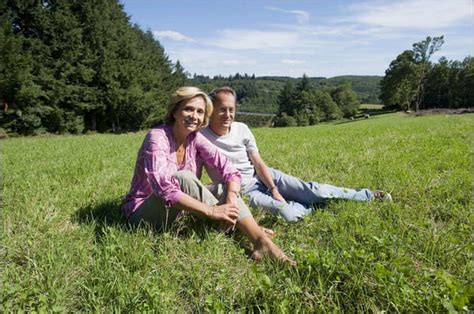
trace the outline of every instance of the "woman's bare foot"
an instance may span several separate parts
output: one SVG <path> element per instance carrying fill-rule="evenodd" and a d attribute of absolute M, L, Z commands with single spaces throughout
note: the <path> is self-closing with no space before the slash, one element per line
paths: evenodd
<path fill-rule="evenodd" d="M 258 244 L 254 245 L 254 250 L 251 256 L 251 258 L 258 261 L 263 259 L 264 257 L 268 257 L 274 260 L 280 261 L 281 262 L 290 264 L 292 266 L 296 266 L 296 262 L 290 258 L 277 246 L 268 238 L 259 241 Z"/>
<path fill-rule="evenodd" d="M 268 237 L 273 238 L 274 238 L 276 234 L 275 233 L 272 229 L 264 228 L 266 227 L 261 227 L 261 228 Z"/>

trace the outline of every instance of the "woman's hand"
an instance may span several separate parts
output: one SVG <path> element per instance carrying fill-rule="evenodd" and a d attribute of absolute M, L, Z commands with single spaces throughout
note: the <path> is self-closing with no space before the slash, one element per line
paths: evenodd
<path fill-rule="evenodd" d="M 239 208 L 234 204 L 221 204 L 223 205 L 216 206 L 212 206 L 210 210 L 209 218 L 213 220 L 219 220 L 224 222 L 230 225 L 235 225 L 238 217 L 239 217 Z"/>
<path fill-rule="evenodd" d="M 271 190 L 272 196 L 273 198 L 277 200 L 282 202 L 287 203 L 285 199 L 283 197 L 279 192 L 277 188 L 275 187 Z"/>

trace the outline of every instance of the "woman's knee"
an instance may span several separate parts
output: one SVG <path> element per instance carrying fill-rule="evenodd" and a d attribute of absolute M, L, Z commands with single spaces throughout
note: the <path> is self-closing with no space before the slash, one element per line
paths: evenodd
<path fill-rule="evenodd" d="M 238 221 L 239 221 L 245 218 L 252 216 L 251 212 L 243 200 L 239 197 L 237 200 L 237 205 L 239 209 L 239 216 Z"/>
<path fill-rule="evenodd" d="M 182 170 L 175 173 L 174 173 L 173 177 L 177 179 L 180 183 L 183 182 L 194 182 L 199 181 L 195 174 L 190 171 L 186 170 Z"/>

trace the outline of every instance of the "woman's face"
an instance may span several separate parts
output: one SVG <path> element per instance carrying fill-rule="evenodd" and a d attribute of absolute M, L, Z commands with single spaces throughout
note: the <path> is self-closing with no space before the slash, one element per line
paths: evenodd
<path fill-rule="evenodd" d="M 204 120 L 205 112 L 205 102 L 203 98 L 199 96 L 197 96 L 181 104 L 173 116 L 175 119 L 174 125 L 176 126 L 178 130 L 184 133 L 190 133 L 199 130 Z"/>

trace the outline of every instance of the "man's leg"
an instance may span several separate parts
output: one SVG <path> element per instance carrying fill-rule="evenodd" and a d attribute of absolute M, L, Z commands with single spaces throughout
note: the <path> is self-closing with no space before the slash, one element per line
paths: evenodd
<path fill-rule="evenodd" d="M 291 222 L 297 221 L 300 218 L 312 212 L 312 208 L 308 205 L 289 200 L 285 203 L 277 200 L 273 198 L 263 183 L 259 182 L 245 194 L 249 196 L 251 207 L 260 207 L 274 215 L 281 215 L 286 221 Z"/>
<path fill-rule="evenodd" d="M 288 201 L 293 201 L 304 204 L 310 204 L 322 202 L 328 199 L 344 199 L 360 201 L 369 201 L 374 198 L 373 192 L 368 189 L 354 189 L 339 187 L 327 184 L 322 184 L 315 182 L 306 182 L 298 178 L 286 174 L 276 169 L 270 168 L 271 173 L 275 184 L 278 188 L 281 195 Z"/>

